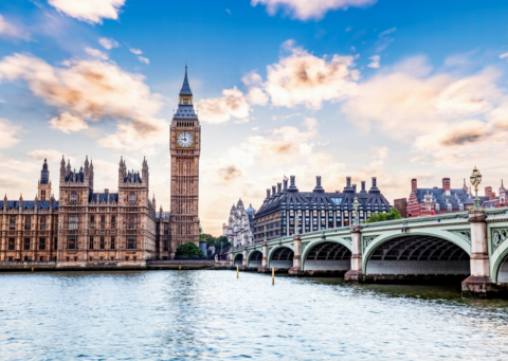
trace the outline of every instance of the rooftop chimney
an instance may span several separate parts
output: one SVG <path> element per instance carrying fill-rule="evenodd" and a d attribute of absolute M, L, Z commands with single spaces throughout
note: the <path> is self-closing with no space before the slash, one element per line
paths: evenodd
<path fill-rule="evenodd" d="M 361 192 L 366 192 L 366 183 L 365 181 L 361 181 Z"/>
<path fill-rule="evenodd" d="M 297 192 L 298 190 L 296 186 L 295 180 L 295 176 L 293 175 L 292 175 L 290 177 L 290 182 L 289 191 Z"/>
<path fill-rule="evenodd" d="M 411 180 L 411 193 L 416 192 L 417 188 L 417 180 L 418 179 L 414 178 L 412 179 Z"/>
<path fill-rule="evenodd" d="M 272 186 L 272 196 L 275 196 L 276 192 L 276 186 Z"/>
<path fill-rule="evenodd" d="M 450 191 L 451 187 L 451 182 L 449 177 L 446 177 L 442 179 L 442 187 L 445 192 L 446 192 Z"/>
<path fill-rule="evenodd" d="M 270 198 L 270 190 L 268 187 L 266 190 L 266 198 Z"/>
<path fill-rule="evenodd" d="M 321 184 L 321 176 L 316 176 L 316 183 L 315 187 L 313 191 L 316 192 L 324 192 L 324 190 Z"/>
<path fill-rule="evenodd" d="M 376 188 L 377 186 L 377 179 L 376 177 L 372 177 L 372 188 Z"/>
<path fill-rule="evenodd" d="M 283 190 L 286 191 L 288 187 L 288 182 L 287 178 L 284 178 L 283 181 Z"/>
<path fill-rule="evenodd" d="M 277 193 L 281 193 L 282 189 L 282 185 L 279 181 L 279 183 L 277 183 Z"/>
<path fill-rule="evenodd" d="M 346 177 L 346 187 L 349 188 L 351 187 L 351 177 L 347 176 L 349 177 Z"/>

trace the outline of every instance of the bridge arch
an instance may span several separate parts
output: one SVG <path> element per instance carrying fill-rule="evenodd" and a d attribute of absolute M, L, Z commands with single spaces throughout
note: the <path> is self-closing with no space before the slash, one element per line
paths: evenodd
<path fill-rule="evenodd" d="M 497 248 L 491 256 L 491 274 L 492 282 L 497 283 L 508 283 L 508 239 L 505 239 Z"/>
<path fill-rule="evenodd" d="M 321 238 L 310 242 L 306 245 L 302 254 L 302 265 L 303 271 L 320 272 L 344 272 L 350 269 L 351 261 L 351 245 L 342 239 L 332 238 Z"/>
<path fill-rule="evenodd" d="M 247 261 L 248 268 L 257 268 L 261 267 L 262 263 L 263 254 L 262 253 L 260 250 L 253 250 L 249 253 L 248 258 L 248 263 Z"/>
<path fill-rule="evenodd" d="M 239 253 L 234 256 L 234 263 L 233 261 L 234 266 L 242 266 L 243 264 L 243 254 L 241 253 Z"/>
<path fill-rule="evenodd" d="M 284 245 L 282 246 L 278 246 L 271 249 L 268 255 L 268 263 L 270 268 L 273 267 L 277 269 L 288 270 L 293 266 L 293 262 L 294 252 L 292 247 L 288 245 Z"/>
<path fill-rule="evenodd" d="M 369 243 L 363 252 L 362 267 L 363 273 L 367 276 L 385 276 L 389 275 L 412 276 L 439 276 L 443 275 L 450 276 L 467 276 L 470 272 L 470 245 L 465 239 L 450 232 L 442 231 L 417 231 L 419 232 L 395 233 L 379 236 Z"/>

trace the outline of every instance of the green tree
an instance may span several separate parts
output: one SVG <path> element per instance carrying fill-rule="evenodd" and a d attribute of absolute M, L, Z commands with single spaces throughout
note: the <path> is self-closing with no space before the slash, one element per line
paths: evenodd
<path fill-rule="evenodd" d="M 401 215 L 398 210 L 394 209 L 396 208 L 391 208 L 390 211 L 386 212 L 381 212 L 375 213 L 370 216 L 369 217 L 366 222 L 369 223 L 391 220 L 400 219 Z"/>
<path fill-rule="evenodd" d="M 175 258 L 180 259 L 198 259 L 202 257 L 201 251 L 200 250 L 198 246 L 197 246 L 193 243 L 185 243 L 177 247 Z"/>

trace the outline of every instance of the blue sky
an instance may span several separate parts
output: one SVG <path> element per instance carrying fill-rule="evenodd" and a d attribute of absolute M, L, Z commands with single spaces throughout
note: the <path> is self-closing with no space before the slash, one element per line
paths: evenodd
<path fill-rule="evenodd" d="M 301 190 L 312 188 L 315 175 L 322 175 L 327 190 L 343 189 L 345 176 L 351 175 L 356 182 L 377 175 L 380 187 L 390 199 L 408 195 L 410 178 L 416 177 L 425 185 L 437 184 L 446 175 L 459 187 L 476 163 L 484 175 L 485 183 L 496 187 L 505 175 L 506 161 L 495 155 L 504 153 L 508 128 L 508 94 L 506 86 L 508 59 L 508 3 L 504 1 L 476 1 L 314 0 L 144 1 L 140 0 L 19 0 L 0 3 L 0 131 L 2 135 L 0 189 L 13 198 L 35 194 L 36 179 L 42 157 L 49 158 L 56 195 L 58 162 L 63 154 L 78 168 L 87 153 L 96 162 L 96 188 L 116 188 L 116 166 L 121 155 L 126 156 L 129 168 L 140 168 L 143 155 L 147 156 L 151 170 L 152 190 L 159 204 L 167 210 L 169 202 L 168 126 L 174 110 L 185 64 L 189 65 L 190 79 L 203 128 L 200 217 L 206 231 L 218 233 L 232 203 L 240 197 L 258 207 L 267 188 L 288 174 L 295 174 Z"/>

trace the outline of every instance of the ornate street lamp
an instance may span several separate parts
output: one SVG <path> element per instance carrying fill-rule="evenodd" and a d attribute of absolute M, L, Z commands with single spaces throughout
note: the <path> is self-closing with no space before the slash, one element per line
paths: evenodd
<path fill-rule="evenodd" d="M 470 177 L 470 181 L 475 193 L 475 203 L 474 208 L 479 210 L 480 206 L 480 200 L 478 195 L 478 191 L 479 185 L 480 185 L 482 180 L 482 176 L 480 172 L 477 168 L 476 166 L 475 166 Z"/>
<path fill-rule="evenodd" d="M 354 225 L 358 225 L 360 223 L 359 220 L 359 211 L 360 203 L 357 196 L 355 196 L 352 206 L 353 208 L 353 221 Z"/>

